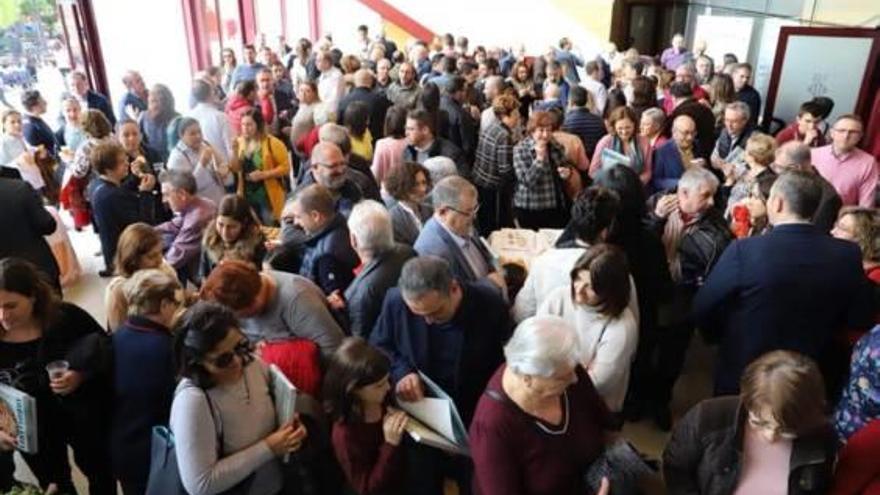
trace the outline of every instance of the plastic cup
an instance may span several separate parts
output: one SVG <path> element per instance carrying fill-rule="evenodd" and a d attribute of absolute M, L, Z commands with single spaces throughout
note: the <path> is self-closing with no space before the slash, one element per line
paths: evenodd
<path fill-rule="evenodd" d="M 50 363 L 46 365 L 46 370 L 49 374 L 50 380 L 56 380 L 62 378 L 67 371 L 69 370 L 70 366 L 69 362 L 65 360 L 57 360 Z"/>

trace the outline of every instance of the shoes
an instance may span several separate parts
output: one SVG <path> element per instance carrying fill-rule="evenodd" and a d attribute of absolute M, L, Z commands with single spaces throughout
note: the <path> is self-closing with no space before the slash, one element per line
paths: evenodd
<path fill-rule="evenodd" d="M 672 423 L 671 413 L 668 406 L 657 406 L 653 414 L 653 418 L 654 422 L 659 429 L 665 432 L 670 431 Z"/>
<path fill-rule="evenodd" d="M 106 278 L 112 277 L 113 275 L 113 271 L 108 269 L 103 269 L 105 270 L 100 270 L 98 273 L 99 277 Z"/>

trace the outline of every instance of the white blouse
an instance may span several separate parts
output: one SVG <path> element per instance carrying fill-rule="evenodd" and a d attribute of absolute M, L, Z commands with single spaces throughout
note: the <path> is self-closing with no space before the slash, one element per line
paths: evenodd
<path fill-rule="evenodd" d="M 613 319 L 601 314 L 594 307 L 573 303 L 570 286 L 566 285 L 555 289 L 548 295 L 536 313 L 560 316 L 574 326 L 578 336 L 580 361 L 587 371 L 597 390 L 613 413 L 621 411 L 627 390 L 631 366 L 638 343 L 638 325 L 635 317 L 628 306 L 619 316 Z"/>

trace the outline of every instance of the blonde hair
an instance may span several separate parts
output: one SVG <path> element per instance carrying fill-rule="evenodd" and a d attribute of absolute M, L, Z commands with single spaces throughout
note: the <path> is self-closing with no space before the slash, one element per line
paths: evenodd
<path fill-rule="evenodd" d="M 756 414 L 767 410 L 783 429 L 801 434 L 817 427 L 825 422 L 825 387 L 823 378 L 815 362 L 807 356 L 790 351 L 774 351 L 763 355 L 749 365 L 743 374 L 740 383 L 742 403 L 745 409 Z"/>
<path fill-rule="evenodd" d="M 763 166 L 768 166 L 773 163 L 775 158 L 776 146 L 776 141 L 769 135 L 760 132 L 756 132 L 751 135 L 747 141 L 745 151 L 750 156 L 759 164 Z"/>
<path fill-rule="evenodd" d="M 128 280 L 124 283 L 122 288 L 123 294 L 128 303 L 128 315 L 149 315 L 156 314 L 160 311 L 162 302 L 166 300 L 175 300 L 176 292 L 181 289 L 181 284 L 173 277 L 160 269 L 148 269 L 138 271 Z"/>
<path fill-rule="evenodd" d="M 851 217 L 855 226 L 854 240 L 859 246 L 862 252 L 862 260 L 875 262 L 880 261 L 880 216 L 877 209 L 854 206 L 848 206 L 841 209 L 838 215 L 838 220 L 848 215 Z"/>

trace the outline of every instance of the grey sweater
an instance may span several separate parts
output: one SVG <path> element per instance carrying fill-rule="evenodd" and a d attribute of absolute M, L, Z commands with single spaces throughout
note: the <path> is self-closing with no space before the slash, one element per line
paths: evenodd
<path fill-rule="evenodd" d="M 330 313 L 323 293 L 320 288 L 307 278 L 285 272 L 269 271 L 268 273 L 275 281 L 277 285 L 276 292 L 262 313 L 254 317 L 241 319 L 242 330 L 254 342 L 262 340 L 272 341 L 297 337 L 311 340 L 319 346 L 323 355 L 328 356 L 334 352 L 344 337 L 343 332 Z"/>
<path fill-rule="evenodd" d="M 212 415 L 203 390 L 188 379 L 183 379 L 177 387 L 171 410 L 170 426 L 175 438 L 175 447 L 181 478 L 185 489 L 191 495 L 212 495 L 229 489 L 255 472 L 255 476 L 249 490 L 248 495 L 273 495 L 279 493 L 282 487 L 280 464 L 264 440 L 276 427 L 275 411 L 269 389 L 267 371 L 259 361 L 255 361 L 246 367 L 242 379 L 232 384 L 216 386 L 207 390 L 217 422 Z M 223 433 L 221 450 L 217 445 L 218 431 Z"/>

